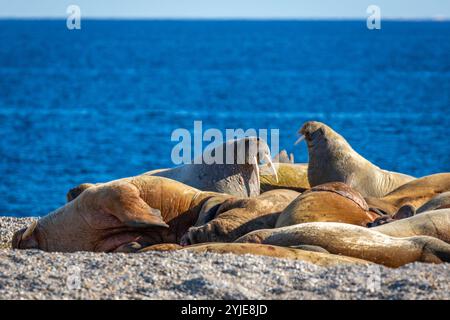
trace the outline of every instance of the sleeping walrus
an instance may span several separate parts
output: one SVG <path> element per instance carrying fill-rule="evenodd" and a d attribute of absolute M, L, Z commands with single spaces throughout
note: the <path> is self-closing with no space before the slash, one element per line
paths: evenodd
<path fill-rule="evenodd" d="M 417 209 L 433 199 L 435 197 L 443 193 L 450 191 L 450 173 L 439 173 L 416 179 L 397 188 L 381 198 L 368 197 L 364 198 L 370 207 L 381 211 L 386 214 L 393 216 L 403 207 L 404 207 L 402 211 L 409 211 Z M 446 195 L 443 195 L 438 198 L 426 206 L 419 209 L 419 213 L 431 209 L 445 208 L 448 204 L 448 200 L 446 200 Z M 410 215 L 414 213 L 413 211 Z"/>
<path fill-rule="evenodd" d="M 436 238 L 428 236 L 417 236 L 401 238 L 393 237 L 371 229 L 350 224 L 330 222 L 310 222 L 286 227 L 254 231 L 236 240 L 235 242 L 243 243 L 247 242 L 291 247 L 301 245 L 310 245 L 324 248 L 328 252 L 370 261 L 390 267 L 398 267 L 408 263 L 417 262 L 429 262 L 433 263 L 450 262 L 450 244 Z"/>
<path fill-rule="evenodd" d="M 247 233 L 258 229 L 273 228 L 281 211 L 294 199 L 298 196 L 299 193 L 291 190 L 278 189 L 266 192 L 255 198 L 231 198 L 224 201 L 220 198 L 211 197 L 205 203 L 203 213 L 211 215 L 207 218 L 201 214 L 196 224 L 188 230 L 186 234 L 182 239 L 181 243 L 185 245 L 206 242 L 231 242 L 243 235 Z M 211 210 L 206 210 L 207 205 L 211 207 Z M 212 205 L 217 205 L 213 212 Z"/>
<path fill-rule="evenodd" d="M 85 185 L 82 192 L 73 200 L 24 229 L 15 233 L 12 244 L 14 248 L 25 249 L 41 249 L 47 251 L 61 251 L 65 252 L 82 251 L 96 251 L 111 252 L 128 243 L 135 242 L 145 245 L 160 243 L 178 243 L 183 235 L 197 220 L 203 209 L 203 205 L 207 199 L 212 197 L 226 199 L 231 196 L 209 192 L 204 192 L 173 180 L 160 177 L 144 175 L 121 179 L 106 183 L 94 185 Z"/>
<path fill-rule="evenodd" d="M 353 224 L 362 226 L 366 226 L 377 218 L 379 214 L 372 212 L 364 199 L 359 193 L 343 183 L 338 182 L 324 184 L 314 187 L 300 195 L 286 207 L 278 218 L 276 225 L 277 228 L 301 223 L 312 222 L 340 222 Z"/>

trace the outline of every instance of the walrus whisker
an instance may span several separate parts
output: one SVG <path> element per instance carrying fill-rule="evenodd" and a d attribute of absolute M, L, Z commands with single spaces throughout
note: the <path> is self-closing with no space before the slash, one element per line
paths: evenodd
<path fill-rule="evenodd" d="M 295 145 L 299 144 L 299 143 L 305 139 L 305 136 L 303 135 L 301 135 L 296 141 L 294 144 Z"/>

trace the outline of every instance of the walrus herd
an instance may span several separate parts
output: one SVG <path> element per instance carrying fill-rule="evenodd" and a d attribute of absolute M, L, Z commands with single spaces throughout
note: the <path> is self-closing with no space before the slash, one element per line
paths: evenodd
<path fill-rule="evenodd" d="M 450 262 L 450 173 L 440 173 L 420 178 L 381 169 L 357 153 L 343 137 L 322 122 L 310 121 L 304 124 L 299 132 L 307 144 L 309 159 L 307 164 L 295 163 L 292 155 L 283 150 L 271 161 L 269 148 L 263 140 L 251 137 L 227 141 L 212 151 L 215 155 L 231 146 L 244 145 L 245 157 L 240 163 L 234 154 L 234 163 L 188 164 L 175 168 L 154 170 L 140 175 L 104 183 L 84 183 L 68 191 L 66 204 L 14 234 L 11 246 L 16 249 L 36 249 L 65 252 L 83 251 L 140 253 L 151 251 L 183 250 L 188 251 L 262 255 L 307 261 L 322 266 L 345 264 L 379 264 L 391 267 L 398 267 L 411 262 L 424 262 L 435 263 Z"/>

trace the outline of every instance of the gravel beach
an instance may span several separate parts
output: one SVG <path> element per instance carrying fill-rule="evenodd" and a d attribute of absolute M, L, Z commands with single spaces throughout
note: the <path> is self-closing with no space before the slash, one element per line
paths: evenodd
<path fill-rule="evenodd" d="M 248 255 L 241 256 L 228 254 L 224 255 L 208 253 L 203 254 L 184 252 L 151 252 L 139 254 L 103 254 L 86 252 L 72 253 L 47 253 L 35 250 L 10 250 L 10 240 L 14 231 L 30 223 L 34 218 L 18 218 L 0 217 L 0 298 L 5 299 L 450 299 L 450 264 L 437 265 L 418 263 L 411 264 L 397 269 L 391 269 L 379 266 L 346 266 L 323 268 L 307 263 L 282 259 Z"/>

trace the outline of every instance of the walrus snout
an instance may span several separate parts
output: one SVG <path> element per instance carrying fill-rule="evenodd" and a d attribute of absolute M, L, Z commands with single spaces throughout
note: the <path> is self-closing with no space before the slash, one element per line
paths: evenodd
<path fill-rule="evenodd" d="M 309 121 L 303 124 L 303 125 L 297 133 L 301 135 L 300 136 L 294 144 L 295 145 L 299 144 L 301 141 L 306 140 L 308 143 L 317 138 L 325 134 L 325 131 L 326 125 L 320 122 L 314 121 Z"/>
<path fill-rule="evenodd" d="M 302 135 L 306 141 L 310 141 L 325 133 L 325 131 L 326 125 L 323 123 L 315 121 L 309 121 L 305 123 L 304 123 L 298 133 Z"/>
<path fill-rule="evenodd" d="M 29 227 L 21 229 L 14 233 L 12 240 L 12 248 L 15 249 L 37 249 L 39 248 L 39 244 L 35 236 L 34 232 L 37 226 L 37 221 L 34 221 Z"/>

